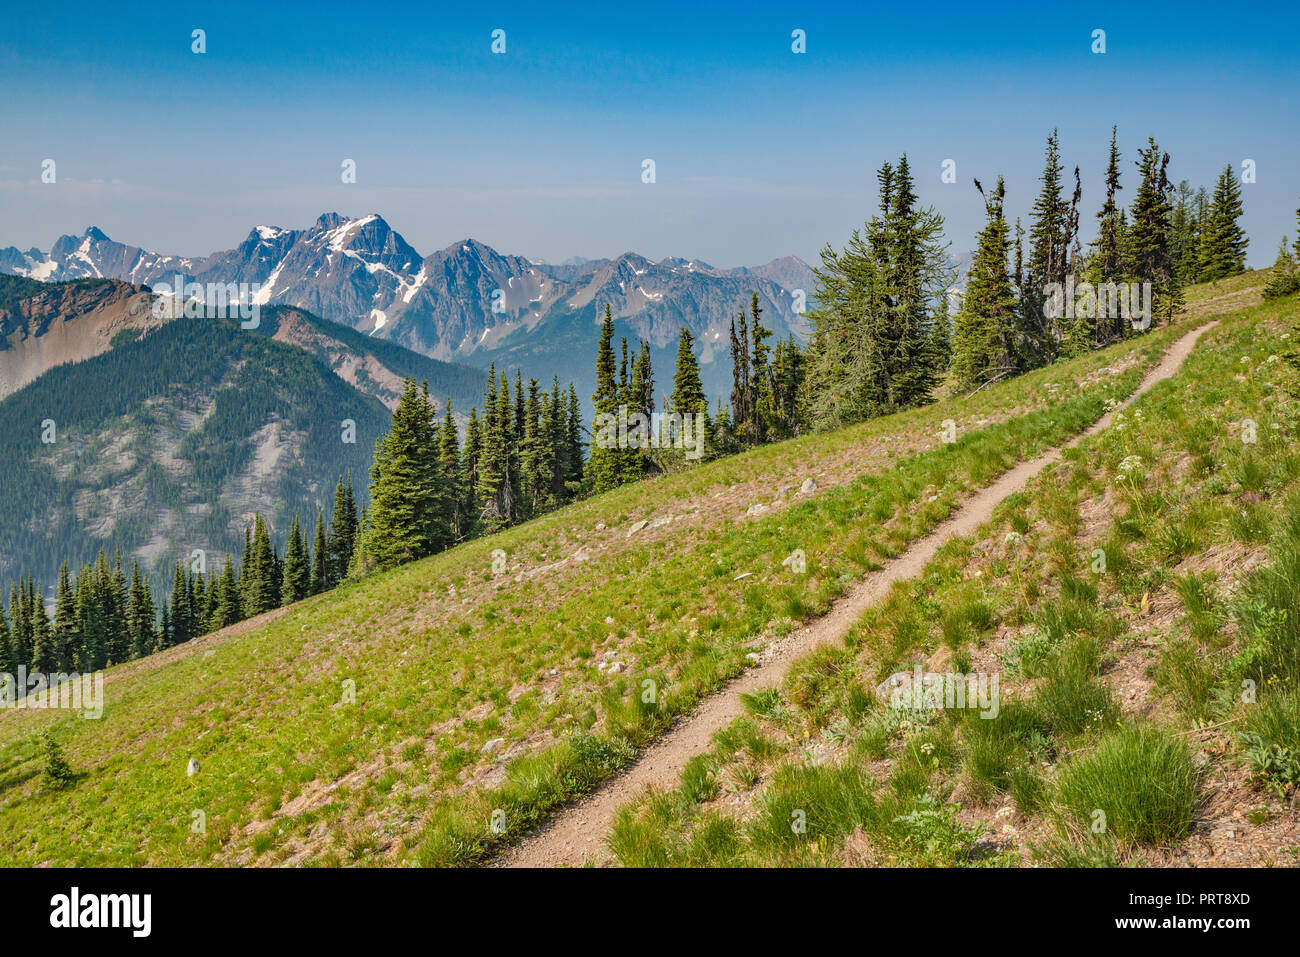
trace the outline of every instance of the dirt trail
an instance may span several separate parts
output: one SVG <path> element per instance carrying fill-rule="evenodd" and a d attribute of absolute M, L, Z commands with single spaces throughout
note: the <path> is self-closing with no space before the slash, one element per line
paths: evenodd
<path fill-rule="evenodd" d="M 1070 442 L 1010 469 L 987 487 L 968 498 L 952 516 L 879 570 L 871 573 L 826 614 L 768 649 L 761 663 L 725 685 L 651 744 L 625 772 L 606 782 L 585 799 L 560 811 L 552 820 L 502 854 L 497 865 L 515 867 L 581 866 L 585 863 L 604 865 L 613 861 L 604 841 L 618 809 L 648 786 L 674 787 L 688 759 L 709 749 L 713 735 L 743 713 L 740 695 L 781 683 L 794 660 L 824 644 L 841 642 L 861 615 L 895 583 L 916 576 L 949 538 L 970 535 L 989 520 L 995 507 L 1007 496 L 1019 491 L 1047 466 L 1060 460 L 1062 451 L 1107 428 L 1114 413 L 1108 413 Z M 1134 393 L 1116 408 L 1124 408 L 1155 385 L 1176 373 L 1201 335 L 1218 324 L 1216 320 L 1203 325 L 1179 338 Z"/>

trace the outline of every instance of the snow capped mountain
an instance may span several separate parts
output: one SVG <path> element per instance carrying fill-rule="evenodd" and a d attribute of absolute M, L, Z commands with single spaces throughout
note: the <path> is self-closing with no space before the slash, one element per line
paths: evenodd
<path fill-rule="evenodd" d="M 94 226 L 80 236 L 59 236 L 48 254 L 36 250 L 0 249 L 0 272 L 53 281 L 91 277 L 113 278 L 135 283 L 173 283 L 178 273 L 186 282 L 259 284 L 255 303 L 294 306 L 439 359 L 463 359 L 485 365 L 503 350 L 523 364 L 531 353 L 546 354 L 543 342 L 563 327 L 588 328 L 598 322 L 607 301 L 626 332 L 645 339 L 657 349 L 669 348 L 684 325 L 704 344 L 704 362 L 712 360 L 710 342 L 725 342 L 727 322 L 758 292 L 766 323 L 780 336 L 805 333 L 805 317 L 796 313 L 793 289 L 813 290 L 812 270 L 793 256 L 758 267 L 722 270 L 701 261 L 672 257 L 655 262 L 630 251 L 614 259 L 574 259 L 558 266 L 504 254 L 470 238 L 423 257 L 377 213 L 351 219 L 331 211 L 303 230 L 258 224 L 237 247 L 197 259 L 163 255 L 114 241 Z"/>

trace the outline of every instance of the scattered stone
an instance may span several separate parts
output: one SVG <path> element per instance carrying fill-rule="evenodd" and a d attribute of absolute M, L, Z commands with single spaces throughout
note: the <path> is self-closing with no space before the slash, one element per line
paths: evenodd
<path fill-rule="evenodd" d="M 547 674 L 550 676 L 555 676 L 559 674 L 558 669 L 554 668 L 548 670 Z"/>
<path fill-rule="evenodd" d="M 755 652 L 751 652 L 746 654 L 745 658 L 749 661 L 754 663 L 758 663 L 761 659 L 761 655 Z"/>
<path fill-rule="evenodd" d="M 587 548 L 584 546 L 579 548 L 577 552 L 573 556 L 573 560 L 580 563 L 588 561 L 591 558 Z"/>
<path fill-rule="evenodd" d="M 659 518 L 651 522 L 648 527 L 652 529 L 657 528 L 670 523 L 673 521 L 673 515 Z"/>
<path fill-rule="evenodd" d="M 607 527 L 605 523 L 601 522 L 596 525 L 594 531 L 604 531 Z"/>
<path fill-rule="evenodd" d="M 812 494 L 817 490 L 818 486 L 816 480 L 811 477 L 807 477 L 800 487 L 800 492 L 803 494 Z"/>
<path fill-rule="evenodd" d="M 491 754 L 496 752 L 504 743 L 504 738 L 492 738 L 482 746 L 480 754 Z"/>
<path fill-rule="evenodd" d="M 768 510 L 768 505 L 757 503 L 750 506 L 747 510 L 746 514 L 747 516 L 754 515 L 760 515 Z"/>
<path fill-rule="evenodd" d="M 776 495 L 776 499 L 782 499 L 794 491 L 794 486 L 790 485 L 783 485 L 777 488 Z"/>
<path fill-rule="evenodd" d="M 608 626 L 612 626 L 615 624 L 615 620 L 612 616 L 608 616 L 604 619 L 604 623 Z"/>
<path fill-rule="evenodd" d="M 912 674 L 907 672 L 899 672 L 888 677 L 875 688 L 875 695 L 880 701 L 888 703 L 894 690 L 901 687 L 910 687 L 912 680 Z"/>
<path fill-rule="evenodd" d="M 738 581 L 751 576 L 754 573 L 750 572 L 744 572 L 734 577 L 733 581 Z"/>
<path fill-rule="evenodd" d="M 629 538 L 646 527 L 649 523 L 645 520 L 639 520 L 630 527 L 627 533 L 627 537 Z"/>
<path fill-rule="evenodd" d="M 626 666 L 621 662 L 613 662 L 608 668 L 608 674 L 617 674 L 622 672 Z"/>
<path fill-rule="evenodd" d="M 192 777 L 199 773 L 201 769 L 200 763 L 195 759 L 190 758 L 188 762 L 187 769 L 187 776 Z"/>

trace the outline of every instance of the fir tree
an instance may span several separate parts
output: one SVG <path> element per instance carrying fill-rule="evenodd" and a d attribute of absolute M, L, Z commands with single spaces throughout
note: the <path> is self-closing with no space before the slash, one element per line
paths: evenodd
<path fill-rule="evenodd" d="M 1181 295 L 1173 271 L 1170 251 L 1171 187 L 1167 175 L 1169 155 L 1160 151 L 1153 137 L 1149 138 L 1147 147 L 1139 150 L 1138 168 L 1141 176 L 1131 211 L 1125 245 L 1130 275 L 1139 282 L 1150 282 L 1154 301 L 1152 314 L 1170 319 L 1181 302 Z"/>
<path fill-rule="evenodd" d="M 298 517 L 295 515 L 291 523 L 285 558 L 280 600 L 280 605 L 288 605 L 304 599 L 310 594 L 311 576 L 310 558 L 303 537 Z"/>
<path fill-rule="evenodd" d="M 431 408 L 413 380 L 407 380 L 388 433 L 378 440 L 371 473 L 369 523 L 364 538 L 366 560 L 373 568 L 384 569 L 431 554 L 447 534 L 438 524 L 441 484 L 432 437 Z"/>
<path fill-rule="evenodd" d="M 985 199 L 987 223 L 978 238 L 978 244 L 968 277 L 966 293 L 954 324 L 952 369 L 957 380 L 964 384 L 979 384 L 1007 375 L 1015 370 L 1015 338 L 1017 303 L 1007 265 L 1010 240 L 1004 213 L 1005 189 L 1004 180 L 1000 177 L 991 196 L 986 197 L 979 181 L 975 181 L 976 188 Z"/>
<path fill-rule="evenodd" d="M 1207 220 L 1202 227 L 1198 260 L 1200 281 L 1207 282 L 1244 272 L 1248 238 L 1238 222 L 1242 214 L 1242 196 L 1240 187 L 1230 164 L 1221 173 L 1214 189 Z"/>
<path fill-rule="evenodd" d="M 616 415 L 620 402 L 619 385 L 615 378 L 616 366 L 612 345 L 613 325 L 611 306 L 607 304 L 598 342 L 596 365 L 596 387 L 592 398 L 596 414 Z M 607 447 L 599 441 L 593 440 L 585 472 L 591 480 L 594 491 L 601 492 L 618 486 L 621 480 L 619 449 L 615 447 Z"/>
<path fill-rule="evenodd" d="M 330 588 L 332 558 L 330 550 L 323 511 L 318 505 L 316 523 L 314 536 L 312 561 L 310 579 L 311 579 L 311 593 L 322 593 Z"/>

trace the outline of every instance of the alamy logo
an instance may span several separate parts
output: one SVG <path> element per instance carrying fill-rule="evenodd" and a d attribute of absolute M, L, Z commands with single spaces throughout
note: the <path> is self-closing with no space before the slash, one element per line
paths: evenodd
<path fill-rule="evenodd" d="M 966 674 L 924 673 L 918 664 L 912 673 L 900 672 L 888 679 L 890 706 L 897 709 L 923 710 L 936 709 L 978 709 L 982 718 L 996 718 L 1000 709 L 1000 676 L 996 673 L 972 673 Z"/>
<path fill-rule="evenodd" d="M 1107 283 L 1075 282 L 1075 277 L 1069 275 L 1065 283 L 1049 283 L 1044 288 L 1044 313 L 1050 319 L 1095 318 L 1123 318 L 1130 321 L 1135 330 L 1144 331 L 1150 327 L 1152 304 L 1152 286 L 1150 282 Z"/>
<path fill-rule="evenodd" d="M 57 929 L 94 928 L 130 928 L 136 938 L 149 937 L 151 930 L 151 894 L 81 894 L 78 887 L 73 886 L 69 894 L 56 894 L 51 899 L 50 926 Z"/>
<path fill-rule="evenodd" d="M 97 719 L 102 716 L 104 677 L 102 671 L 91 674 L 67 673 L 46 674 L 38 671 L 28 672 L 24 665 L 19 665 L 15 674 L 0 672 L 0 707 L 24 710 L 62 709 L 83 711 L 83 719 Z"/>
<path fill-rule="evenodd" d="M 697 461 L 703 454 L 706 416 L 702 413 L 645 413 L 640 411 L 629 415 L 627 406 L 620 405 L 617 413 L 597 413 L 594 418 L 593 429 L 596 446 L 605 449 L 648 449 L 670 448 L 685 449 L 685 459 Z"/>
<path fill-rule="evenodd" d="M 151 287 L 156 295 L 153 306 L 154 318 L 238 318 L 243 329 L 256 329 L 260 323 L 260 283 L 210 283 L 186 282 L 181 274 L 177 274 L 174 283 L 160 282 Z"/>

